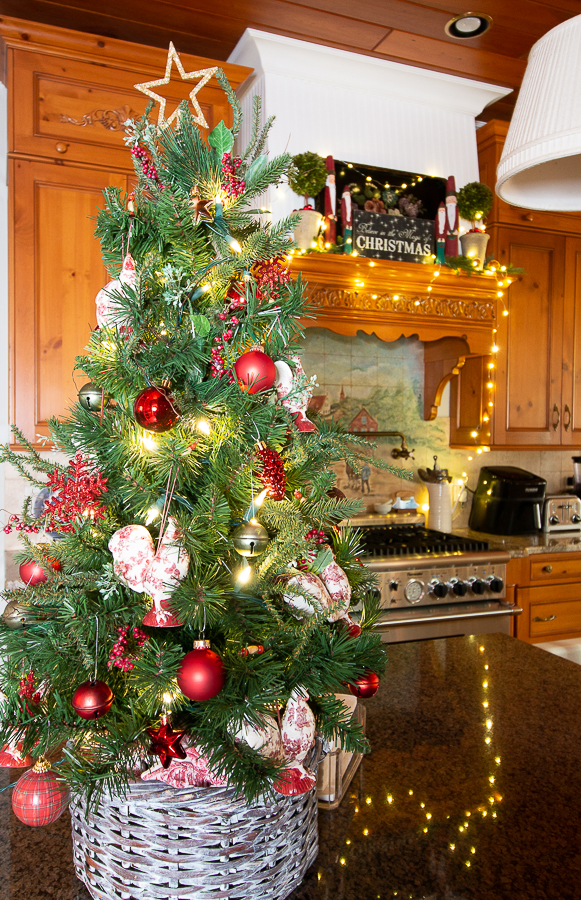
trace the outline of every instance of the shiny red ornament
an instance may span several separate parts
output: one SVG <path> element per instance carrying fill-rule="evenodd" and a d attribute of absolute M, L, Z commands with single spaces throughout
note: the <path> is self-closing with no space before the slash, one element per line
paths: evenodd
<path fill-rule="evenodd" d="M 284 465 L 278 453 L 261 443 L 257 446 L 256 455 L 263 465 L 259 474 L 261 479 L 268 492 L 268 496 L 277 501 L 284 499 L 286 488 L 286 477 L 284 469 Z"/>
<path fill-rule="evenodd" d="M 84 719 L 96 719 L 105 715 L 111 708 L 114 698 L 111 688 L 104 681 L 87 681 L 80 685 L 76 690 L 72 699 L 72 706 L 79 716 Z"/>
<path fill-rule="evenodd" d="M 338 620 L 338 625 L 342 627 L 346 631 L 350 637 L 355 638 L 361 635 L 362 631 L 361 627 L 358 623 L 353 621 L 350 618 L 346 617 Z"/>
<path fill-rule="evenodd" d="M 177 676 L 177 682 L 180 689 L 185 696 L 192 700 L 199 701 L 205 701 L 217 695 L 225 684 L 225 672 L 223 664 L 219 656 L 210 649 L 210 642 L 205 640 L 194 641 L 194 649 L 187 654 L 184 658 Z"/>
<path fill-rule="evenodd" d="M 51 769 L 49 763 L 41 757 L 35 764 L 32 769 L 23 774 L 15 785 L 12 795 L 12 807 L 15 814 L 24 824 L 32 826 L 46 826 L 57 820 L 68 805 L 68 790 L 57 778 L 57 774 Z"/>
<path fill-rule="evenodd" d="M 181 746 L 180 742 L 185 735 L 185 731 L 178 731 L 174 732 L 171 726 L 167 721 L 163 721 L 161 725 L 157 728 L 149 728 L 145 730 L 152 740 L 152 742 L 149 749 L 150 753 L 159 756 L 161 762 L 164 769 L 168 769 L 173 759 L 186 759 L 187 755 L 185 749 Z"/>
<path fill-rule="evenodd" d="M 134 415 L 139 425 L 149 432 L 162 433 L 173 427 L 181 417 L 173 402 L 165 390 L 151 386 L 142 391 L 135 400 L 133 408 Z"/>
<path fill-rule="evenodd" d="M 369 698 L 376 694 L 379 687 L 379 678 L 375 672 L 368 671 L 353 683 L 348 685 L 350 692 L 355 696 L 359 698 Z"/>
<path fill-rule="evenodd" d="M 256 346 L 240 357 L 234 365 L 234 370 L 238 379 L 241 389 L 251 394 L 269 390 L 274 384 L 276 377 L 276 368 L 272 359 Z"/>
<path fill-rule="evenodd" d="M 47 574 L 40 564 L 33 560 L 28 560 L 20 565 L 19 570 L 20 577 L 26 586 L 35 586 L 47 581 Z M 51 560 L 50 564 L 55 571 L 60 571 L 61 567 L 60 563 L 56 560 Z"/>

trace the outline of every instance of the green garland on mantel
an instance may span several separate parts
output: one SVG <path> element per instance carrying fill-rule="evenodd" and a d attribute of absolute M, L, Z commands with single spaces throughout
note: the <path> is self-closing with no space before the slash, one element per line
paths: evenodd
<path fill-rule="evenodd" d="M 510 265 L 503 267 L 493 257 L 489 257 L 486 261 L 482 269 L 478 269 L 475 265 L 474 259 L 461 255 L 459 256 L 445 257 L 445 265 L 453 270 L 456 275 L 465 274 L 469 276 L 473 274 L 494 273 L 499 271 L 506 276 L 524 274 L 524 269 Z"/>

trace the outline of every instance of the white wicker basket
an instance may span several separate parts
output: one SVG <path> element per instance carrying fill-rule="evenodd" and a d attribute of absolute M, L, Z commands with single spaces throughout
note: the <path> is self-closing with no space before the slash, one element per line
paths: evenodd
<path fill-rule="evenodd" d="M 77 876 L 86 886 L 92 897 L 101 900 L 214 900 L 282 900 L 299 884 L 318 852 L 316 790 L 294 798 L 281 797 L 269 804 L 264 802 L 249 806 L 226 787 L 176 789 L 157 782 L 138 782 L 130 785 L 126 798 L 103 798 L 96 813 L 87 810 L 83 798 L 72 798 L 71 809 L 74 861 Z"/>

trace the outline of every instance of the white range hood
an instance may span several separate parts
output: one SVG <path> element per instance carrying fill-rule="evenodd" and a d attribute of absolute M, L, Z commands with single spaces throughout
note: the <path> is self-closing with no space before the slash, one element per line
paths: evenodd
<path fill-rule="evenodd" d="M 269 138 L 269 153 L 315 151 L 324 157 L 331 153 L 336 159 L 444 177 L 455 175 L 457 188 L 479 177 L 474 119 L 486 106 L 510 93 L 510 89 L 251 29 L 247 29 L 229 58 L 229 62 L 252 66 L 255 74 L 237 90 L 244 112 L 244 123 L 239 145 L 244 146 L 250 134 L 252 98 L 256 93 L 262 96 L 264 119 L 275 114 L 276 121 Z M 266 200 L 276 220 L 304 202 L 289 189 L 278 188 Z"/>

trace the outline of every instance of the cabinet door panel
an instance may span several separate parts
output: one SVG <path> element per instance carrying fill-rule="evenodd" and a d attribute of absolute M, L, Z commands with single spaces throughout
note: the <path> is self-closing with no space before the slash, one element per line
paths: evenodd
<path fill-rule="evenodd" d="M 500 316 L 498 327 L 497 394 L 494 421 L 494 445 L 558 445 L 560 441 L 560 424 L 562 420 L 561 387 L 561 368 L 563 313 L 564 257 L 565 239 L 558 235 L 536 234 L 510 229 L 498 229 L 496 237 L 498 258 L 503 262 L 524 269 L 524 274 L 515 277 L 509 291 L 508 304 L 509 316 Z"/>
<path fill-rule="evenodd" d="M 73 379 L 74 357 L 81 353 L 95 324 L 95 294 L 109 280 L 101 259 L 99 243 L 93 237 L 95 223 L 91 218 L 103 204 L 102 190 L 108 186 L 126 187 L 126 177 L 101 171 L 61 166 L 40 162 L 14 160 L 11 164 L 10 192 L 15 224 L 11 273 L 13 304 L 11 315 L 10 381 L 11 385 L 11 421 L 23 430 L 29 440 L 36 441 L 39 435 L 48 435 L 46 421 L 51 415 L 63 415 L 78 392 Z"/>
<path fill-rule="evenodd" d="M 563 445 L 581 447 L 581 238 L 567 237 L 566 244 L 565 291 L 564 315 L 563 370 L 563 422 L 561 440 Z"/>

